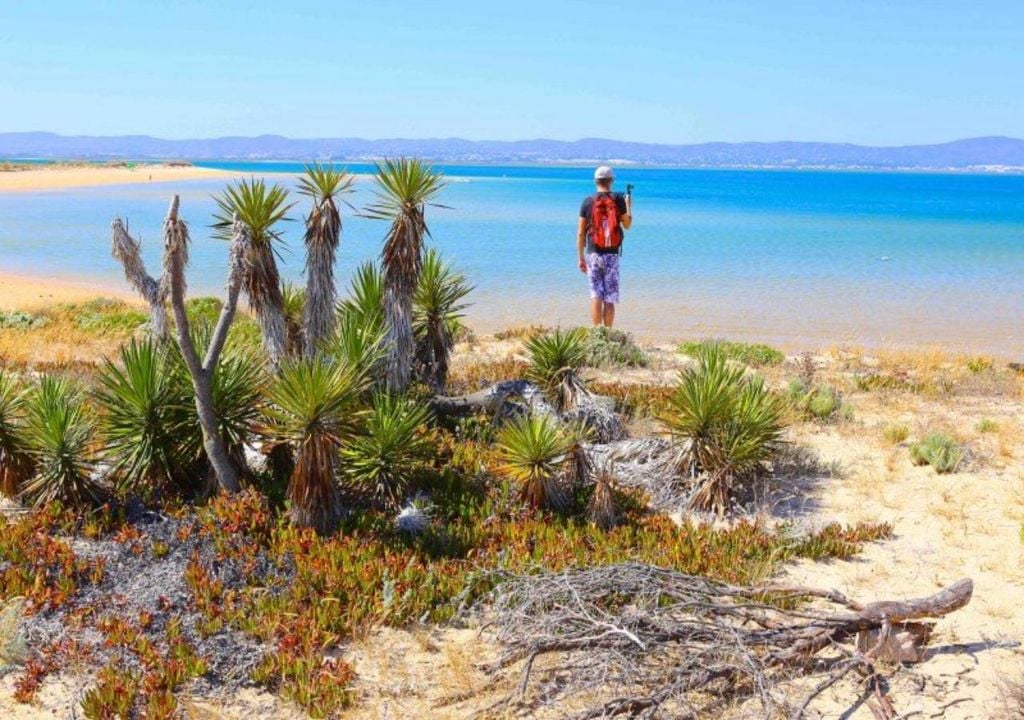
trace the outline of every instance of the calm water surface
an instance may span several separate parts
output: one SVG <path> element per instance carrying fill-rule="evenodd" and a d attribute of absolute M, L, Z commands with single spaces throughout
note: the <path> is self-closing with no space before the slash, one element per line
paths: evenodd
<path fill-rule="evenodd" d="M 635 184 L 635 224 L 624 244 L 621 325 L 651 340 L 701 336 L 760 338 L 797 348 L 849 342 L 865 345 L 934 343 L 1008 355 L 1024 352 L 1020 323 L 1024 307 L 1024 176 L 777 171 L 626 169 L 619 171 L 618 185 Z M 452 180 L 439 201 L 450 208 L 434 208 L 427 213 L 434 244 L 469 274 L 477 287 L 469 320 L 478 329 L 489 330 L 515 322 L 577 323 L 585 320 L 586 284 L 575 265 L 574 233 L 580 199 L 591 189 L 589 168 L 440 166 Z M 171 191 L 181 193 L 183 215 L 191 221 L 194 244 L 190 280 L 194 292 L 217 292 L 223 282 L 225 245 L 210 235 L 211 195 L 224 187 L 223 179 L 0 195 L 0 271 L 73 276 L 115 284 L 122 280 L 109 252 L 109 223 L 114 216 L 126 217 L 132 230 L 142 236 L 147 261 L 156 268 L 162 220 Z M 356 264 L 378 255 L 385 225 L 347 212 L 338 275 L 344 285 Z M 281 259 L 285 276 L 299 280 L 302 270 L 301 231 L 305 200 L 297 197 L 296 222 L 286 223 Z M 298 163 L 203 163 L 209 166 L 263 175 L 292 186 Z M 349 201 L 360 208 L 372 198 L 370 183 L 363 181 Z M 349 165 L 357 173 L 371 170 L 367 165 Z"/>

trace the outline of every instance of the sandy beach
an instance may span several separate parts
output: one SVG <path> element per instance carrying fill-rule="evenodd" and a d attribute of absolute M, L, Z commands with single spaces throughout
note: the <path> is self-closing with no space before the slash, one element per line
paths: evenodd
<path fill-rule="evenodd" d="M 139 302 L 138 296 L 130 292 L 126 285 L 120 288 L 115 286 L 85 281 L 80 281 L 65 277 L 41 275 L 26 275 L 0 272 L 0 310 L 37 310 L 54 304 L 86 301 L 98 297 L 116 298 L 135 303 Z"/>
<path fill-rule="evenodd" d="M 59 165 L 41 166 L 37 168 L 0 171 L 0 193 L 34 191 L 138 183 L 179 181 L 234 176 L 234 172 L 185 165 L 149 164 L 130 166 L 90 165 Z"/>

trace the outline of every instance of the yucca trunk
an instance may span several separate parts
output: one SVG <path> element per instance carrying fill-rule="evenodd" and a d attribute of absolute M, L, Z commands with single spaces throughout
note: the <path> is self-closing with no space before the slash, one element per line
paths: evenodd
<path fill-rule="evenodd" d="M 197 413 L 203 436 L 203 447 L 221 488 L 228 492 L 240 491 L 239 472 L 221 438 L 213 393 L 213 376 L 233 321 L 246 266 L 246 258 L 251 256 L 251 239 L 246 228 L 239 222 L 234 222 L 234 236 L 229 253 L 229 265 L 226 300 L 223 306 L 204 358 L 200 358 L 196 348 L 185 306 L 186 283 L 185 268 L 187 264 L 189 239 L 186 224 L 178 218 L 179 198 L 175 194 L 164 223 L 164 270 L 162 281 L 170 298 L 176 322 L 179 348 L 192 381 Z"/>
<path fill-rule="evenodd" d="M 14 499 L 19 494 L 24 482 L 31 476 L 33 469 L 31 459 L 23 453 L 0 448 L 0 496 Z"/>
<path fill-rule="evenodd" d="M 395 222 L 382 253 L 385 289 L 384 306 L 387 323 L 386 341 L 388 346 L 387 389 L 394 393 L 403 393 L 410 383 L 415 347 L 413 332 L 413 299 L 422 265 L 422 244 L 425 225 L 422 209 L 417 207 L 407 207 L 405 211 Z"/>
<path fill-rule="evenodd" d="M 420 363 L 422 367 L 423 379 L 435 393 L 440 394 L 444 392 L 448 378 L 450 356 L 454 343 L 443 318 L 432 320 L 427 333 L 427 337 L 423 339 L 420 354 Z"/>
<path fill-rule="evenodd" d="M 340 501 L 335 480 L 338 445 L 328 437 L 321 435 L 312 435 L 300 446 L 288 490 L 291 522 L 296 526 L 313 528 L 320 534 L 329 534 L 336 526 L 339 516 Z"/>
<path fill-rule="evenodd" d="M 324 199 L 315 205 L 308 219 L 305 239 L 307 252 L 306 265 L 307 283 L 304 310 L 304 339 L 306 356 L 311 358 L 323 341 L 333 333 L 335 325 L 337 295 L 334 274 L 336 254 L 340 242 L 341 218 L 337 206 L 331 199 Z"/>
<path fill-rule="evenodd" d="M 256 317 L 260 329 L 265 351 L 271 364 L 276 367 L 286 355 L 288 344 L 288 330 L 280 279 L 272 248 L 266 243 L 250 245 L 243 281 L 244 288 L 251 308 Z"/>

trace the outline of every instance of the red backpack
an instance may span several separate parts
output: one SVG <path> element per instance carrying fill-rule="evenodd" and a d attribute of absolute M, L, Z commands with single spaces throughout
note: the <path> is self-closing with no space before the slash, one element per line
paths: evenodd
<path fill-rule="evenodd" d="M 614 196 L 609 193 L 599 193 L 595 195 L 591 208 L 589 225 L 592 242 L 596 250 L 608 252 L 620 250 L 623 238 L 618 207 Z"/>

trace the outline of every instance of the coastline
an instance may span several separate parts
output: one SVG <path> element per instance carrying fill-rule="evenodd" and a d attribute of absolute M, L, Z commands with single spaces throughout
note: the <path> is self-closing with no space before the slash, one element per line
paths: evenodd
<path fill-rule="evenodd" d="M 127 184 L 147 184 L 151 182 L 166 182 L 204 179 L 220 177 L 233 177 L 238 174 L 231 171 L 191 165 L 145 164 L 131 166 L 121 165 L 86 165 L 42 165 L 28 169 L 9 170 L 0 172 L 0 193 L 12 193 Z"/>
<path fill-rule="evenodd" d="M 81 302 L 101 297 L 118 299 L 134 304 L 142 305 L 137 295 L 131 292 L 126 286 L 118 287 L 112 284 L 70 278 L 58 275 L 33 275 L 0 271 L 0 310 L 8 311 L 15 310 L 33 311 L 52 305 L 63 303 Z"/>
<path fill-rule="evenodd" d="M 810 324 L 794 319 L 788 323 L 780 318 L 750 312 L 748 308 L 735 313 L 722 311 L 729 304 L 704 297 L 686 308 L 638 299 L 632 307 L 624 306 L 617 327 L 629 333 L 645 345 L 664 346 L 686 340 L 717 339 L 766 343 L 790 353 L 839 348 L 861 351 L 912 351 L 939 352 L 951 356 L 985 355 L 999 360 L 1014 361 L 1020 359 L 1020 340 L 1015 336 L 994 335 L 983 328 L 942 333 L 941 324 L 921 325 L 919 319 L 908 317 L 900 332 L 871 325 L 867 318 L 847 326 L 839 326 L 823 318 Z M 80 303 L 99 298 L 115 299 L 144 308 L 142 301 L 123 281 L 78 278 L 57 274 L 0 271 L 0 311 L 22 310 L 31 312 L 62 303 Z M 563 297 L 538 300 L 535 305 L 510 307 L 505 296 L 485 292 L 479 294 L 466 312 L 466 324 L 476 334 L 485 336 L 511 328 L 542 324 L 550 326 L 586 325 L 587 321 L 584 295 L 574 304 Z M 219 294 L 196 290 L 196 295 Z"/>

